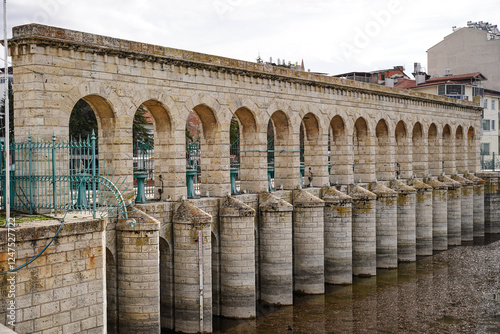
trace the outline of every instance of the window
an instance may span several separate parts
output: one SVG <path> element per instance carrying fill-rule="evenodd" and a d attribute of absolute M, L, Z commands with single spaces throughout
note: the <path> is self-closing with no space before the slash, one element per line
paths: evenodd
<path fill-rule="evenodd" d="M 484 88 L 477 87 L 473 87 L 473 96 L 484 96 Z"/>
<path fill-rule="evenodd" d="M 488 107 L 488 99 L 484 99 L 484 108 L 487 109 Z"/>
<path fill-rule="evenodd" d="M 489 155 L 490 153 L 490 143 L 481 143 L 480 146 L 481 151 L 481 155 Z"/>
<path fill-rule="evenodd" d="M 491 120 L 491 130 L 495 130 L 495 120 Z"/>
<path fill-rule="evenodd" d="M 491 100 L 491 109 L 494 110 L 495 110 L 495 100 Z"/>
<path fill-rule="evenodd" d="M 485 119 L 483 120 L 482 121 L 482 129 L 485 131 L 490 131 L 490 121 L 489 119 Z"/>

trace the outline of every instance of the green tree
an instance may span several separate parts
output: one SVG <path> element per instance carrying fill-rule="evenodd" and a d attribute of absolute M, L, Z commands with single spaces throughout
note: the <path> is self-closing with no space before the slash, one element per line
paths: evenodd
<path fill-rule="evenodd" d="M 96 117 L 92 108 L 87 102 L 82 99 L 80 99 L 75 105 L 70 116 L 69 127 L 69 132 L 70 138 L 77 139 L 81 138 L 84 139 L 91 136 L 93 131 L 97 135 L 98 126 Z"/>
<path fill-rule="evenodd" d="M 14 100 L 12 84 L 9 80 L 8 88 L 9 100 L 9 129 L 10 141 L 11 143 L 14 137 Z M 0 101 L 0 118 L 1 122 L 0 131 L 0 137 L 3 138 L 5 137 L 5 93 L 4 96 Z"/>
<path fill-rule="evenodd" d="M 140 105 L 135 114 L 133 124 L 133 138 L 134 142 L 141 141 L 147 142 L 153 139 L 153 134 L 150 132 L 152 131 L 145 126 L 149 124 L 146 115 L 148 113 L 147 109 L 142 105 Z"/>
<path fill-rule="evenodd" d="M 233 117 L 230 124 L 230 142 L 231 144 L 235 142 L 239 137 L 239 124 L 235 116 L 233 116 Z"/>

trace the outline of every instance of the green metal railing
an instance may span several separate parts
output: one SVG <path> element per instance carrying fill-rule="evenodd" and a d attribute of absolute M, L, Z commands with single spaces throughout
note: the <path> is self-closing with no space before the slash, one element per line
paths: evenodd
<path fill-rule="evenodd" d="M 134 186 L 136 197 L 136 203 L 145 203 L 149 199 L 154 198 L 155 193 L 154 178 L 154 139 L 142 140 L 134 142 L 133 149 L 133 156 Z"/>
<path fill-rule="evenodd" d="M 267 146 L 267 151 L 268 173 L 268 191 L 270 192 L 275 190 L 274 184 L 275 172 L 275 157 L 274 142 L 274 138 L 272 138 L 268 141 Z"/>
<path fill-rule="evenodd" d="M 198 138 L 191 143 L 187 142 L 186 145 L 186 174 L 187 196 L 189 198 L 196 198 L 200 196 L 200 184 L 201 174 L 200 157 L 201 155 L 200 138 Z"/>
<path fill-rule="evenodd" d="M 10 143 L 11 158 L 11 186 L 10 206 L 12 210 L 33 214 L 39 212 L 52 211 L 56 212 L 75 211 L 91 213 L 95 217 L 118 211 L 120 216 L 127 217 L 127 208 L 120 187 L 124 184 L 125 178 L 115 178 L 111 171 L 103 166 L 99 166 L 98 154 L 97 137 L 93 134 L 85 139 L 57 140 L 53 135 L 51 140 L 33 140 L 30 135 L 25 142 L 14 142 Z M 1 206 L 5 209 L 5 166 L 1 165 L 0 184 L 2 197 Z M 5 146 L 0 144 L 0 154 L 5 158 Z"/>
<path fill-rule="evenodd" d="M 493 171 L 500 170 L 500 160 L 498 155 L 494 153 L 493 151 L 491 155 L 489 154 L 484 154 L 481 152 L 480 158 L 481 170 Z"/>
<path fill-rule="evenodd" d="M 240 169 L 240 141 L 238 137 L 230 146 L 230 176 L 231 190 L 231 194 L 239 194 L 239 189 L 237 181 L 239 181 Z"/>

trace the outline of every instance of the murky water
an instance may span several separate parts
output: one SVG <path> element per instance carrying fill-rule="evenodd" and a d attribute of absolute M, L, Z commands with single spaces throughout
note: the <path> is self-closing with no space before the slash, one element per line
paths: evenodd
<path fill-rule="evenodd" d="M 284 307 L 260 306 L 256 320 L 237 321 L 217 318 L 213 320 L 215 333 L 406 333 L 500 333 L 500 241 L 498 236 L 495 240 L 481 239 L 469 244 L 453 248 L 430 257 L 425 257 L 414 263 L 401 264 L 398 270 L 379 270 L 376 277 L 368 278 L 356 278 L 353 286 L 328 286 L 326 295 L 306 296 L 294 296 L 294 306 Z"/>

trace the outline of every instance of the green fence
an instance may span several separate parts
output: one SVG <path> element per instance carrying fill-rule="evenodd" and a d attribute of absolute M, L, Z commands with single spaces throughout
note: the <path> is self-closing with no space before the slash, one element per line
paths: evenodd
<path fill-rule="evenodd" d="M 92 213 L 94 217 L 119 211 L 119 215 L 127 217 L 125 200 L 122 195 L 120 188 L 124 183 L 125 178 L 114 178 L 111 170 L 99 165 L 98 154 L 97 137 L 93 135 L 85 139 L 57 140 L 54 135 L 51 140 L 33 140 L 30 135 L 25 142 L 14 142 L 10 144 L 11 159 L 10 184 L 10 209 L 32 214 L 37 213 L 75 211 Z M 0 152 L 2 157 L 0 165 L 1 208 L 5 209 L 6 205 L 5 200 L 6 183 L 5 176 L 5 146 L 0 143 Z"/>
<path fill-rule="evenodd" d="M 153 199 L 155 195 L 154 160 L 154 140 L 150 139 L 145 141 L 146 140 L 135 141 L 133 147 L 133 161 L 134 183 L 134 189 L 136 196 L 136 202 L 141 203 L 145 202 L 150 199 Z"/>
<path fill-rule="evenodd" d="M 491 153 L 493 154 L 481 154 L 480 160 L 481 168 L 482 170 L 489 171 L 496 171 L 500 170 L 500 157 L 494 152 Z"/>
<path fill-rule="evenodd" d="M 189 198 L 196 198 L 200 196 L 200 183 L 201 177 L 200 152 L 201 154 L 200 138 L 198 138 L 192 142 L 186 142 L 186 174 L 187 196 Z"/>

